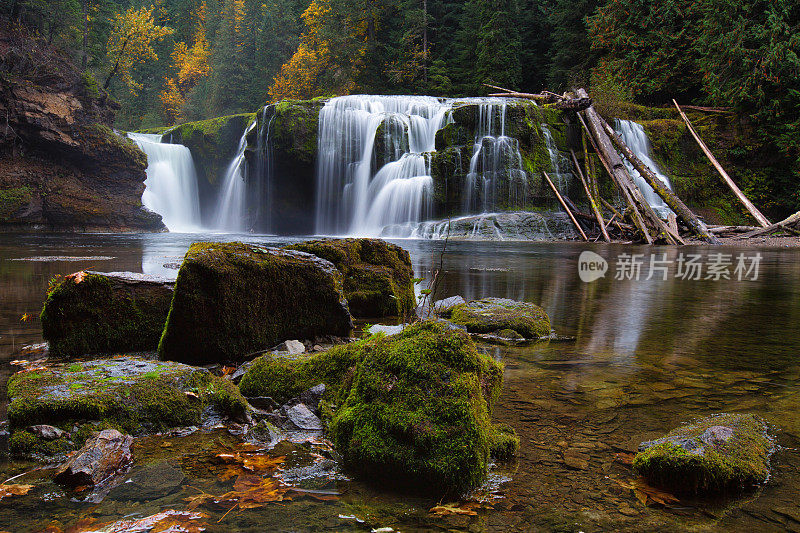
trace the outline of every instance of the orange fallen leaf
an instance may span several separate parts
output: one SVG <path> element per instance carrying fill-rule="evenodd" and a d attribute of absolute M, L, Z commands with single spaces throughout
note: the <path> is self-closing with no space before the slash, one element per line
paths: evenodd
<path fill-rule="evenodd" d="M 678 498 L 672 494 L 649 485 L 644 477 L 640 477 L 629 481 L 616 480 L 617 484 L 632 491 L 637 499 L 645 506 L 650 505 L 659 504 L 667 507 L 671 504 L 679 502 Z"/>
<path fill-rule="evenodd" d="M 83 521 L 66 530 L 71 533 L 128 533 L 199 533 L 208 529 L 208 524 L 199 521 L 208 517 L 204 514 L 195 512 L 171 510 L 166 510 L 159 513 L 138 519 L 124 519 L 111 523 L 99 524 Z"/>
<path fill-rule="evenodd" d="M 455 503 L 447 504 L 440 504 L 430 509 L 430 512 L 438 516 L 459 515 L 476 516 L 477 512 L 472 509 L 480 508 L 481 504 L 477 502 L 468 502 L 460 504 Z"/>
<path fill-rule="evenodd" d="M 628 466 L 632 466 L 635 455 L 631 453 L 618 452 L 614 454 L 614 462 Z"/>
<path fill-rule="evenodd" d="M 0 500 L 6 497 L 15 496 L 20 496 L 25 495 L 34 487 L 33 485 L 13 484 L 2 484 L 0 487 Z"/>
<path fill-rule="evenodd" d="M 74 281 L 77 284 L 81 283 L 85 278 L 86 274 L 87 274 L 86 271 L 80 271 L 75 273 L 65 276 L 65 279 L 69 279 Z"/>
<path fill-rule="evenodd" d="M 23 322 L 27 322 L 33 320 L 34 316 L 27 313 L 25 313 L 21 316 L 20 321 Z"/>

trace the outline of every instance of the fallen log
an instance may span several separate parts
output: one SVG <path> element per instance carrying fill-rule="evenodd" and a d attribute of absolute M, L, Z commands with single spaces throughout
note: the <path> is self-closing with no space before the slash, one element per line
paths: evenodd
<path fill-rule="evenodd" d="M 745 234 L 740 237 L 741 239 L 750 238 L 767 234 L 779 230 L 788 230 L 790 226 L 800 222 L 800 212 L 798 212 L 775 224 L 769 225 L 768 227 L 760 228 Z"/>
<path fill-rule="evenodd" d="M 750 201 L 742 192 L 719 163 L 705 143 L 699 136 L 688 118 L 676 101 L 673 99 L 674 104 L 687 126 L 689 131 L 712 164 L 720 174 L 726 183 L 750 213 L 759 223 L 762 227 L 766 227 L 770 226 L 770 222 Z"/>
<path fill-rule="evenodd" d="M 543 172 L 543 174 L 551 188 L 555 194 L 558 200 L 581 235 L 584 241 L 588 241 L 588 239 L 582 228 L 567 205 L 562 197 L 546 172 Z"/>
<path fill-rule="evenodd" d="M 603 237 L 606 242 L 610 242 L 610 238 L 608 234 L 601 214 L 594 198 L 590 191 L 586 180 L 573 150 L 571 150 L 572 159 L 579 177 L 581 181 L 590 204 L 599 225 Z"/>
<path fill-rule="evenodd" d="M 625 194 L 630 203 L 643 213 L 641 228 L 649 245 L 653 244 L 654 240 L 645 224 L 644 219 L 653 227 L 656 233 L 656 237 L 661 236 L 670 244 L 679 244 L 669 231 L 666 225 L 656 214 L 644 198 L 641 192 L 634 182 L 623 163 L 621 158 L 615 150 L 612 142 L 602 127 L 606 123 L 592 106 L 583 111 L 589 123 L 589 127 L 599 149 L 598 156 L 607 159 L 607 168 L 610 167 L 612 177 L 619 187 Z M 588 96 L 584 89 L 579 89 L 576 93 L 579 98 Z"/>
<path fill-rule="evenodd" d="M 664 201 L 690 230 L 699 238 L 711 244 L 720 244 L 719 240 L 711 234 L 706 226 L 682 201 L 679 197 L 656 176 L 630 149 L 607 123 L 603 121 L 604 129 L 613 143 L 650 186 Z"/>

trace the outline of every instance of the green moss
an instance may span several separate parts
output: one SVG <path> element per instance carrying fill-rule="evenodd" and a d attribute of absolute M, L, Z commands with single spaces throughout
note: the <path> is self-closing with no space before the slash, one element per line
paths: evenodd
<path fill-rule="evenodd" d="M 490 454 L 493 459 L 500 461 L 508 461 L 514 458 L 519 449 L 520 440 L 513 428 L 506 424 L 493 426 L 490 435 Z"/>
<path fill-rule="evenodd" d="M 695 423 L 674 430 L 645 450 L 636 455 L 633 464 L 635 470 L 646 477 L 652 483 L 677 492 L 698 493 L 737 490 L 764 482 L 768 475 L 768 461 L 772 448 L 763 420 L 753 415 L 734 415 L 726 414 L 706 418 Z M 734 436 L 726 442 L 708 443 L 698 439 L 704 432 L 715 425 L 734 428 Z M 676 439 L 689 441 L 693 450 L 688 452 L 685 446 L 678 445 Z"/>
<path fill-rule="evenodd" d="M 161 363 L 133 358 L 117 358 L 107 360 L 87 361 L 79 371 L 65 365 L 57 365 L 37 373 L 17 373 L 9 380 L 8 389 L 9 403 L 8 415 L 13 438 L 18 439 L 14 452 L 29 455 L 47 444 L 34 436 L 35 443 L 24 429 L 35 424 L 48 424 L 70 431 L 75 425 L 80 429 L 71 437 L 72 447 L 79 447 L 91 433 L 111 427 L 135 435 L 141 435 L 180 426 L 200 425 L 203 411 L 207 406 L 214 406 L 224 415 L 237 419 L 242 419 L 247 409 L 247 403 L 233 384 L 204 370 L 173 363 Z"/>
<path fill-rule="evenodd" d="M 15 456 L 27 456 L 39 459 L 46 459 L 63 456 L 75 449 L 75 445 L 65 437 L 53 440 L 41 439 L 29 431 L 23 430 L 15 432 L 10 438 L 8 444 L 10 453 Z"/>
<path fill-rule="evenodd" d="M 324 100 L 303 101 L 297 100 L 284 100 L 276 104 L 270 130 L 270 136 L 274 151 L 290 158 L 295 164 L 306 165 L 313 165 L 316 156 L 319 121 L 319 112 L 324 104 Z"/>
<path fill-rule="evenodd" d="M 113 277 L 88 272 L 80 282 L 74 277 L 64 278 L 49 289 L 41 315 L 43 335 L 50 344 L 50 353 L 57 357 L 73 357 L 87 354 L 114 353 L 129 351 L 152 351 L 157 347 L 172 297 L 172 290 L 165 285 L 157 283 L 141 283 L 130 285 Z"/>
<path fill-rule="evenodd" d="M 363 348 L 364 354 L 355 369 L 351 387 L 340 389 L 338 407 L 330 423 L 331 437 L 349 469 L 371 480 L 408 489 L 437 491 L 456 494 L 477 486 L 485 477 L 490 448 L 491 408 L 502 385 L 502 366 L 491 358 L 478 353 L 474 344 L 467 335 L 435 322 L 426 322 L 411 326 L 398 335 L 389 337 L 379 335 L 367 341 Z"/>
<path fill-rule="evenodd" d="M 343 295 L 341 274 L 328 264 L 316 258 L 288 250 L 266 249 L 242 243 L 195 243 L 190 248 L 179 271 L 173 300 L 158 350 L 162 359 L 196 362 L 219 362 L 239 359 L 260 350 L 265 350 L 286 339 L 295 338 L 306 339 L 328 334 L 343 336 L 349 335 L 352 324 Z"/>
<path fill-rule="evenodd" d="M 528 303 L 496 298 L 486 298 L 482 300 L 468 302 L 454 307 L 451 313 L 451 321 L 456 324 L 465 326 L 470 333 L 491 333 L 507 329 L 513 330 L 526 339 L 534 339 L 550 335 L 551 331 L 551 326 L 549 318 L 544 310 L 538 306 Z"/>
<path fill-rule="evenodd" d="M 198 173 L 206 184 L 216 184 L 223 178 L 223 174 L 236 150 L 240 139 L 246 127 L 256 119 L 256 114 L 252 113 L 217 117 L 210 119 L 182 124 L 168 129 L 163 132 L 166 137 L 189 148 L 192 154 Z"/>
<path fill-rule="evenodd" d="M 253 361 L 252 365 L 244 375 L 239 385 L 240 389 L 245 396 L 268 396 L 281 403 L 297 396 L 303 391 L 320 383 L 326 384 L 326 397 L 336 397 L 340 388 L 348 382 L 347 375 L 362 356 L 366 340 L 362 340 L 351 344 L 335 347 L 324 353 L 312 355 L 288 356 L 265 355 Z"/>
<path fill-rule="evenodd" d="M 348 301 L 350 310 L 355 316 L 364 317 L 405 316 L 411 314 L 415 306 L 414 288 L 412 283 L 413 271 L 408 252 L 393 244 L 377 239 L 333 239 L 331 240 L 310 241 L 289 246 L 288 248 L 313 254 L 329 261 L 343 274 L 345 297 Z"/>
<path fill-rule="evenodd" d="M 4 221 L 13 219 L 15 214 L 30 203 L 34 194 L 30 187 L 24 186 L 14 188 L 0 189 L 0 221 Z"/>
<path fill-rule="evenodd" d="M 87 153 L 92 154 L 96 157 L 102 157 L 102 154 L 110 152 L 121 152 L 127 161 L 143 170 L 147 167 L 147 159 L 145 154 L 138 147 L 135 143 L 126 137 L 117 134 L 108 126 L 101 124 L 93 124 L 83 127 L 80 131 L 83 151 Z"/>
<path fill-rule="evenodd" d="M 90 98 L 100 98 L 102 94 L 101 90 L 96 80 L 92 74 L 88 72 L 81 73 L 81 82 L 83 86 L 83 91 L 86 96 Z"/>

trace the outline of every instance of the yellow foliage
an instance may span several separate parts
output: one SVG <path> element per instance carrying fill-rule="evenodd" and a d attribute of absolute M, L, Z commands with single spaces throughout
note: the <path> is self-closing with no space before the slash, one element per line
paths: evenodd
<path fill-rule="evenodd" d="M 131 92 L 135 95 L 142 85 L 133 79 L 132 72 L 136 66 L 151 61 L 155 61 L 159 58 L 152 46 L 153 42 L 159 40 L 174 32 L 172 28 L 157 25 L 154 20 L 153 13 L 154 7 L 143 7 L 137 10 L 132 8 L 114 16 L 112 30 L 107 43 L 107 55 L 112 66 L 111 70 L 106 80 L 106 86 L 115 75 L 119 75 Z"/>
<path fill-rule="evenodd" d="M 167 120 L 168 125 L 174 125 L 181 115 L 181 111 L 186 100 L 179 90 L 177 85 L 174 79 L 167 79 L 165 87 L 159 95 L 162 105 L 164 115 Z"/>
<path fill-rule="evenodd" d="M 200 23 L 195 38 L 195 42 L 190 49 L 184 42 L 176 42 L 172 57 L 177 74 L 176 78 L 165 78 L 165 86 L 160 95 L 164 115 L 171 126 L 181 117 L 181 111 L 185 102 L 186 94 L 199 83 L 199 81 L 210 73 L 210 49 L 203 25 L 203 21 L 205 17 L 205 5 L 202 4 L 198 16 Z"/>

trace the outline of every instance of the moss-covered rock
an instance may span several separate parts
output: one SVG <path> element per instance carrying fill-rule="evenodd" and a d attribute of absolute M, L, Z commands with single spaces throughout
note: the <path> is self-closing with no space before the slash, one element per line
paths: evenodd
<path fill-rule="evenodd" d="M 498 298 L 485 298 L 481 300 L 471 301 L 452 308 L 450 321 L 458 325 L 465 326 L 470 333 L 492 333 L 504 330 L 513 330 L 526 339 L 535 339 L 550 335 L 551 331 L 551 324 L 548 316 L 542 308 L 534 304 Z"/>
<path fill-rule="evenodd" d="M 367 480 L 404 489 L 456 494 L 477 486 L 485 477 L 490 455 L 503 460 L 511 457 L 518 447 L 518 440 L 510 426 L 492 426 L 490 419 L 493 406 L 502 389 L 502 364 L 479 352 L 468 335 L 438 322 L 424 322 L 412 325 L 392 337 L 379 334 L 318 354 L 293 357 L 266 356 L 256 360 L 240 382 L 241 391 L 248 396 L 270 396 L 282 402 L 319 383 L 326 384 L 321 410 L 331 438 L 349 470 Z"/>
<path fill-rule="evenodd" d="M 364 353 L 354 370 L 350 390 L 340 389 L 338 407 L 330 421 L 330 436 L 348 468 L 370 480 L 410 489 L 457 494 L 478 486 L 485 478 L 492 440 L 491 409 L 502 387 L 502 365 L 486 355 L 480 354 L 467 334 L 436 322 L 425 322 L 414 325 L 392 337 L 376 336 L 360 348 Z"/>
<path fill-rule="evenodd" d="M 141 435 L 181 426 L 200 425 L 203 411 L 210 405 L 231 418 L 243 419 L 249 406 L 231 381 L 213 376 L 207 370 L 176 363 L 155 361 L 131 357 L 119 358 L 60 364 L 45 369 L 15 374 L 8 382 L 9 409 L 8 414 L 11 429 L 10 450 L 17 455 L 57 455 L 79 448 L 93 432 L 113 428 L 136 435 Z M 26 428 L 38 424 L 47 424 L 66 430 L 66 435 L 52 441 L 39 438 Z"/>
<path fill-rule="evenodd" d="M 49 343 L 51 354 L 57 357 L 72 357 L 90 354 L 127 352 L 134 351 L 154 351 L 158 345 L 172 298 L 174 283 L 164 278 L 132 273 L 80 272 L 61 279 L 55 279 L 51 285 L 41 315 L 43 336 Z"/>
<path fill-rule="evenodd" d="M 246 397 L 269 397 L 278 402 L 283 403 L 298 396 L 302 392 L 321 383 L 326 384 L 326 398 L 336 397 L 341 387 L 350 385 L 346 377 L 363 355 L 366 339 L 351 344 L 338 346 L 319 354 L 302 354 L 294 356 L 279 354 L 268 354 L 254 360 L 239 383 L 240 390 Z"/>
<path fill-rule="evenodd" d="M 330 262 L 300 251 L 266 248 L 235 242 L 231 243 L 195 243 L 190 248 L 179 271 L 173 300 L 158 350 L 161 358 L 193 363 L 238 360 L 254 352 L 267 349 L 284 340 L 297 338 L 310 339 L 324 335 L 348 336 L 352 327 L 352 321 L 343 292 L 341 275 Z"/>
<path fill-rule="evenodd" d="M 310 253 L 329 261 L 344 275 L 344 292 L 352 315 L 360 317 L 404 316 L 411 313 L 415 306 L 414 286 L 412 281 L 413 273 L 410 257 L 407 251 L 398 246 L 379 239 L 332 239 L 303 242 L 287 248 Z"/>
<path fill-rule="evenodd" d="M 769 471 L 768 460 L 774 446 L 768 435 L 765 422 L 757 416 L 748 414 L 720 414 L 706 418 L 673 430 L 664 437 L 653 441 L 642 443 L 633 463 L 634 469 L 647 478 L 650 483 L 678 492 L 693 494 L 740 490 L 762 483 L 767 479 Z"/>

